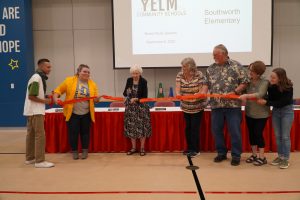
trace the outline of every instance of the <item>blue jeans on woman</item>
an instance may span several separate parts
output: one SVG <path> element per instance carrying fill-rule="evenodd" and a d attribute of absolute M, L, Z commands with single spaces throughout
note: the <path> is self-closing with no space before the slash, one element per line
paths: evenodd
<path fill-rule="evenodd" d="M 290 155 L 290 149 L 291 145 L 290 136 L 290 132 L 294 118 L 294 112 L 293 105 L 291 104 L 280 108 L 273 108 L 272 113 L 272 122 L 276 139 L 277 146 L 278 156 L 282 159 L 288 160 Z"/>
<path fill-rule="evenodd" d="M 241 134 L 241 130 L 240 126 L 242 118 L 242 115 L 241 108 L 215 108 L 217 109 L 212 109 L 211 116 L 211 121 L 212 119 L 211 126 L 214 136 L 216 148 L 218 155 L 222 156 L 226 156 L 228 150 L 227 149 L 225 143 L 224 132 L 223 132 L 225 120 L 226 118 L 226 120 L 231 138 L 231 152 L 232 158 L 240 159 L 242 150 Z"/>

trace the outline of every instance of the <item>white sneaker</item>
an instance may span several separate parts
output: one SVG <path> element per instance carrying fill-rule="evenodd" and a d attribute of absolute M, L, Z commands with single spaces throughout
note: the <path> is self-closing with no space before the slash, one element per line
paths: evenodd
<path fill-rule="evenodd" d="M 35 159 L 31 160 L 27 160 L 23 163 L 26 165 L 34 164 L 35 163 Z"/>
<path fill-rule="evenodd" d="M 55 166 L 54 163 L 49 162 L 45 161 L 44 162 L 36 163 L 35 164 L 35 168 L 50 168 Z"/>

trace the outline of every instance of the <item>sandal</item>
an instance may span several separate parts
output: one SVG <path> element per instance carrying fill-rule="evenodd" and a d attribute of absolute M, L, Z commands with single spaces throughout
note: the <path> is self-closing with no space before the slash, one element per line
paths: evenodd
<path fill-rule="evenodd" d="M 134 148 L 130 149 L 127 153 L 127 155 L 131 155 L 137 152 L 138 151 Z"/>
<path fill-rule="evenodd" d="M 257 160 L 257 155 L 251 155 L 250 157 L 246 159 L 246 163 L 252 163 Z"/>
<path fill-rule="evenodd" d="M 145 150 L 143 149 L 141 149 L 140 154 L 140 156 L 145 156 L 146 154 Z"/>
<path fill-rule="evenodd" d="M 261 166 L 265 164 L 267 164 L 267 162 L 266 158 L 261 159 L 263 158 L 259 158 L 257 159 L 252 163 L 256 166 Z"/>

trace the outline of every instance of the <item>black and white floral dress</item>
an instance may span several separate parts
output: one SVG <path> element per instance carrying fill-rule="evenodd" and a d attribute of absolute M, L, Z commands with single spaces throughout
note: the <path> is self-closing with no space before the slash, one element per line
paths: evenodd
<path fill-rule="evenodd" d="M 127 97 L 125 102 L 125 106 L 124 127 L 124 135 L 132 139 L 139 139 L 145 137 L 150 137 L 151 135 L 151 127 L 150 116 L 150 112 L 148 104 L 144 103 L 134 102 L 136 103 L 130 103 L 131 98 L 137 98 L 137 95 L 138 85 L 133 85 L 133 87 L 128 89 L 127 92 Z"/>

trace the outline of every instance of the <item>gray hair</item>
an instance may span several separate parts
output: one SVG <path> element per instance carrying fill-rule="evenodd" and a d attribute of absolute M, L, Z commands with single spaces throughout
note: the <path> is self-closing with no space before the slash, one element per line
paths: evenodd
<path fill-rule="evenodd" d="M 228 55 L 228 51 L 226 47 L 224 46 L 226 45 L 220 44 L 216 46 L 215 45 L 214 49 L 218 49 L 222 51 L 225 55 Z"/>
<path fill-rule="evenodd" d="M 141 75 L 143 72 L 142 67 L 141 67 L 138 65 L 134 65 L 130 67 L 130 72 L 131 74 L 136 71 L 138 71 Z"/>
<path fill-rule="evenodd" d="M 196 63 L 195 63 L 194 59 L 190 57 L 188 57 L 184 58 L 181 62 L 181 65 L 184 66 L 188 66 L 189 71 L 193 73 L 194 74 L 196 73 L 197 69 Z"/>

